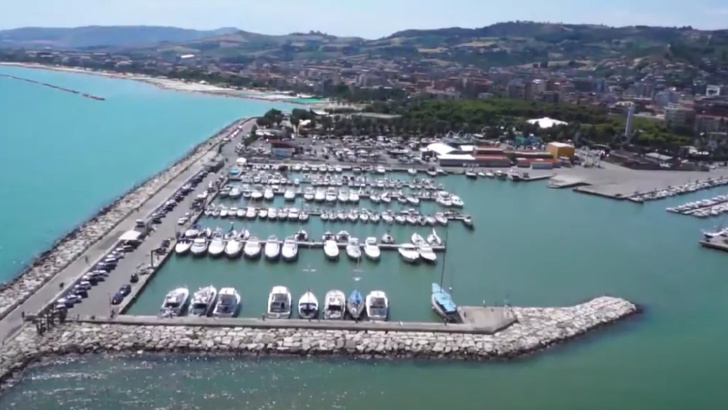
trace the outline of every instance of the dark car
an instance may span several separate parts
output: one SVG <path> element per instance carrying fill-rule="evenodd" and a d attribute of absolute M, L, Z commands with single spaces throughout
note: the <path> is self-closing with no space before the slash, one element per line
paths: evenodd
<path fill-rule="evenodd" d="M 130 294 L 131 292 L 131 286 L 130 284 L 126 284 L 122 286 L 117 293 L 121 293 L 124 297 Z"/>
<path fill-rule="evenodd" d="M 113 305 L 117 305 L 121 303 L 123 300 L 124 299 L 124 295 L 119 291 L 113 297 L 111 301 L 111 302 Z"/>
<path fill-rule="evenodd" d="M 136 283 L 137 281 L 138 283 L 139 277 L 137 273 L 132 273 L 131 275 L 130 282 L 132 283 Z"/>

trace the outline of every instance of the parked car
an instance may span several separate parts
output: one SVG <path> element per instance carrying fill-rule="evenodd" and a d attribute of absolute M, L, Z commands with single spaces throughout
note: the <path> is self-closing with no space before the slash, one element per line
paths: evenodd
<path fill-rule="evenodd" d="M 124 297 L 124 295 L 119 292 L 117 292 L 113 297 L 111 302 L 113 305 L 117 305 L 121 303 L 123 301 Z"/>
<path fill-rule="evenodd" d="M 131 292 L 131 285 L 129 284 L 125 284 L 119 289 L 118 293 L 121 293 L 124 297 L 129 295 Z"/>

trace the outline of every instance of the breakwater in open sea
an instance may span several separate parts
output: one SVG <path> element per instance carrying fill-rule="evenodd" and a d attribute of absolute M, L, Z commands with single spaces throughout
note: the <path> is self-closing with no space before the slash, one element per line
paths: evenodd
<path fill-rule="evenodd" d="M 104 103 L 5 77 L 0 77 L 0 104 L 3 108 L 3 119 L 0 128 L 0 173 L 5 176 L 0 182 L 3 199 L 0 209 L 0 226 L 4 227 L 0 239 L 0 282 L 7 281 L 20 271 L 31 258 L 49 247 L 54 241 L 139 182 L 170 165 L 194 146 L 237 118 L 261 114 L 273 107 L 286 108 L 285 104 L 168 91 L 140 82 L 113 79 L 97 76 L 0 66 L 0 74 L 14 76 L 67 89 L 82 90 L 90 95 L 102 95 L 107 99 Z"/>

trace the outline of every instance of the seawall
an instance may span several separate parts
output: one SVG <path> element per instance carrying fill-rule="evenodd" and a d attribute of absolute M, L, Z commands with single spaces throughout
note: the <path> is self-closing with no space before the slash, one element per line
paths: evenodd
<path fill-rule="evenodd" d="M 58 240 L 51 248 L 32 260 L 27 268 L 9 282 L 0 286 L 0 320 L 30 297 L 36 291 L 77 258 L 87 249 L 94 244 L 176 177 L 205 156 L 209 151 L 215 149 L 222 140 L 241 120 L 236 120 L 218 132 L 212 137 L 200 143 L 184 156 L 169 167 L 139 184 L 103 208 L 94 216 Z"/>
<path fill-rule="evenodd" d="M 94 95 L 86 93 L 76 90 L 63 87 L 48 83 L 25 78 L 6 74 L 0 74 L 0 77 L 3 77 L 7 78 L 26 82 L 47 87 L 53 89 L 69 93 L 74 94 L 87 98 L 99 101 L 105 101 L 104 97 Z"/>
<path fill-rule="evenodd" d="M 623 299 L 604 296 L 576 306 L 544 308 L 512 308 L 518 322 L 492 335 L 483 334 L 401 331 L 303 329 L 294 327 L 272 328 L 261 328 L 230 326 L 125 325 L 116 323 L 111 319 L 106 323 L 69 322 L 52 329 L 41 336 L 31 327 L 27 326 L 14 338 L 6 342 L 0 353 L 0 384 L 5 384 L 32 362 L 54 355 L 117 352 L 157 352 L 207 354 L 284 355 L 327 355 L 369 358 L 420 358 L 474 360 L 510 359 L 534 353 L 550 346 L 568 341 L 604 325 L 609 324 L 638 312 L 637 306 Z"/>

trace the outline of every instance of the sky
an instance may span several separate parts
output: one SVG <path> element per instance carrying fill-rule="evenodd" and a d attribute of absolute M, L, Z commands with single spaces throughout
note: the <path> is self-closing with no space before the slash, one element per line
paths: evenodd
<path fill-rule="evenodd" d="M 248 31 L 269 34 L 283 34 L 316 30 L 335 35 L 379 38 L 400 30 L 451 27 L 480 27 L 499 22 L 520 20 L 600 24 L 615 26 L 635 25 L 686 26 L 705 29 L 728 28 L 728 0 L 613 0 L 597 2 L 586 0 L 525 0 L 493 2 L 486 0 L 274 0 L 260 1 L 238 0 L 1 0 L 0 5 L 0 30 L 27 26 L 64 27 L 91 25 L 159 25 L 201 29 L 233 27 Z"/>

